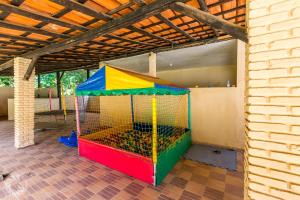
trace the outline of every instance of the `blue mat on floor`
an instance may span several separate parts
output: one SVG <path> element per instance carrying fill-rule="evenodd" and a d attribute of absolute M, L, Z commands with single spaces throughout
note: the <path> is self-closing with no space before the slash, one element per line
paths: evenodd
<path fill-rule="evenodd" d="M 218 167 L 225 168 L 231 170 L 236 170 L 236 151 L 234 150 L 225 149 L 217 147 L 209 146 L 207 145 L 193 144 L 184 157 L 187 159 L 203 163 L 212 165 Z"/>

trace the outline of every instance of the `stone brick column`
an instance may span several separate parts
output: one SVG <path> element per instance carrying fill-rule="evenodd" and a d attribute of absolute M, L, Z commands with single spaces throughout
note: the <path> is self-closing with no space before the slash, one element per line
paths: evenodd
<path fill-rule="evenodd" d="M 249 37 L 247 73 L 248 78 L 247 83 L 246 135 L 246 154 L 245 162 L 246 166 L 245 181 L 245 199 L 271 200 L 284 199 L 300 199 L 300 25 L 300 1 L 296 0 L 249 0 L 248 21 L 248 29 Z"/>
<path fill-rule="evenodd" d="M 23 80 L 24 75 L 31 61 L 32 60 L 20 57 L 14 58 L 14 117 L 15 139 L 15 147 L 20 148 L 35 144 L 34 143 L 34 89 L 35 73 L 33 73 L 28 81 Z"/>

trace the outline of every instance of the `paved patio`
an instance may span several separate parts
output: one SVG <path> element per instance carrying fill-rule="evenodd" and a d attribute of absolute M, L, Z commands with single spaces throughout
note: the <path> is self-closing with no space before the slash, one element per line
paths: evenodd
<path fill-rule="evenodd" d="M 57 130 L 45 131 L 36 133 L 36 145 L 22 149 L 16 150 L 13 145 L 14 139 L 13 122 L 4 120 L 0 120 L 0 170 L 11 173 L 4 181 L 0 182 L 0 199 L 8 199 L 41 200 L 45 199 L 58 200 L 70 199 L 74 200 L 89 199 L 118 199 L 122 200 L 131 199 L 138 199 L 142 200 L 153 199 L 165 200 L 178 199 L 185 200 L 202 199 L 223 200 L 221 199 L 234 200 L 241 200 L 243 192 L 243 159 L 242 152 L 238 152 L 238 172 L 233 172 L 219 168 L 186 160 L 181 160 L 163 182 L 160 186 L 156 187 L 147 184 L 132 178 L 117 171 L 108 168 L 100 164 L 78 156 L 76 148 L 68 148 L 57 142 L 58 136 L 68 134 L 71 128 L 60 128 Z"/>

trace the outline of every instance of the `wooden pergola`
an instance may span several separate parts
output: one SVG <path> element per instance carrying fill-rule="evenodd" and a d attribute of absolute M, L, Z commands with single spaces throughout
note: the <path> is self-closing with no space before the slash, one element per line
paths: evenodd
<path fill-rule="evenodd" d="M 159 52 L 179 48 L 204 44 L 234 38 L 247 41 L 245 27 L 245 0 L 121 0 L 0 0 L 0 75 L 13 75 L 13 57 L 23 57 L 33 59 L 23 79 L 28 79 L 35 68 L 37 74 L 49 72 L 79 69 L 86 69 L 98 67 L 99 62 L 151 52 Z"/>

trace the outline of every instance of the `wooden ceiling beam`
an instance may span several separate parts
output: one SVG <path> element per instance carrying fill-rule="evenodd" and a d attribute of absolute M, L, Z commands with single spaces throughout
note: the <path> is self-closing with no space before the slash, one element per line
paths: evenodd
<path fill-rule="evenodd" d="M 76 7 L 77 11 L 78 11 L 91 16 L 95 17 L 95 19 L 99 19 L 99 20 L 103 19 L 102 15 L 105 15 L 89 8 L 84 6 L 84 5 L 73 1 L 65 0 L 50 0 L 52 1 L 59 4 L 64 6 L 69 9 L 75 9 Z M 173 43 L 173 42 L 160 37 L 150 33 L 142 29 L 137 28 L 133 26 L 129 26 L 128 28 L 130 29 L 134 29 L 135 31 L 143 34 L 144 35 L 161 40 L 167 41 L 169 43 Z M 136 0 L 127 4 L 131 5 L 135 3 L 140 4 L 138 5 L 142 6 L 146 5 L 144 1 L 140 0 Z M 110 15 L 106 15 L 106 13 L 105 16 L 108 17 L 104 20 L 111 20 L 113 19 Z M 93 22 L 95 21 L 96 23 L 96 20 L 92 20 Z M 129 5 L 124 4 L 124 5 L 128 6 Z M 89 24 L 92 22 L 88 22 Z M 120 8 L 123 9 L 123 7 Z M 118 8 L 120 9 L 119 6 Z"/>
<path fill-rule="evenodd" d="M 63 38 L 65 39 L 70 37 L 70 36 L 63 34 L 54 33 L 52 32 L 41 29 L 40 29 L 34 27 L 24 26 L 1 20 L 0 21 L 0 27 L 4 27 L 5 28 L 17 30 L 24 31 L 32 33 L 36 33 L 38 34 L 45 35 L 53 37 Z"/>
<path fill-rule="evenodd" d="M 186 29 L 183 30 L 186 31 L 187 31 L 195 29 L 200 28 L 208 27 L 208 25 L 204 25 L 206 24 L 198 26 L 197 27 L 193 27 Z M 188 21 L 190 22 L 183 23 L 177 26 L 180 27 L 190 24 L 197 22 L 198 21 Z M 160 31 L 155 31 L 154 34 L 156 34 L 166 31 L 173 29 L 171 28 L 166 28 L 168 29 L 158 30 Z M 245 14 L 241 14 L 230 18 L 225 19 L 228 20 L 229 20 L 243 16 L 245 16 Z M 175 33 L 170 33 L 162 35 L 163 37 L 167 37 L 166 36 L 174 34 Z M 211 30 L 213 29 L 209 29 L 207 30 Z"/>
<path fill-rule="evenodd" d="M 200 5 L 200 10 L 204 11 L 205 12 L 209 13 L 209 9 L 205 1 L 206 0 L 197 0 L 199 5 Z M 214 32 L 217 37 L 219 36 L 219 34 L 218 30 L 213 28 Z"/>
<path fill-rule="evenodd" d="M 69 55 L 69 54 L 76 55 L 89 55 L 97 57 L 99 57 L 99 54 L 103 54 L 107 55 L 116 54 L 114 55 L 120 54 L 124 53 L 119 51 L 117 52 L 109 50 L 100 49 L 100 50 L 95 49 L 96 51 L 97 52 L 91 51 L 92 50 L 88 49 L 90 51 L 78 51 L 75 49 L 67 49 L 69 50 L 65 50 L 57 53 L 60 54 L 66 53 L 64 54 Z M 51 54 L 46 54 L 49 55 L 53 55 Z"/>
<path fill-rule="evenodd" d="M 5 45 L 10 45 L 21 46 L 32 49 L 37 48 L 43 47 L 41 45 L 37 44 L 33 44 L 23 43 L 19 41 L 12 41 L 14 42 L 10 41 L 0 41 L 0 45 L 4 44 Z"/>
<path fill-rule="evenodd" d="M 232 9 L 224 10 L 222 11 L 214 14 L 215 16 L 219 16 L 227 14 L 231 12 L 237 11 L 241 9 L 245 9 L 246 5 L 244 4 L 245 5 L 240 5 L 236 7 L 230 8 Z M 179 15 L 171 17 L 170 20 L 174 20 L 180 18 L 178 17 L 183 17 L 187 15 L 181 14 L 179 14 Z"/>
<path fill-rule="evenodd" d="M 142 6 L 146 5 L 145 1 L 143 0 L 133 0 L 134 2 L 140 6 Z"/>
<path fill-rule="evenodd" d="M 1 40 L 0 45 L 3 43 L 7 45 L 14 45 L 27 46 L 29 47 L 25 49 L 18 47 L 6 47 L 1 46 L 2 49 L 10 49 L 23 50 L 27 50 L 30 48 L 37 48 L 38 46 L 26 44 L 24 43 L 15 42 L 15 43 L 3 41 L 2 42 Z M 111 44 L 103 42 L 99 42 L 89 41 L 88 43 L 92 44 L 96 44 L 102 46 L 102 45 L 107 46 L 118 48 L 128 49 L 129 47 L 130 46 L 119 45 L 115 45 L 118 43 Z M 180 36 L 175 36 L 171 37 L 168 37 L 173 41 L 178 42 L 176 41 L 183 39 L 181 38 L 185 36 L 178 37 Z M 97 49 L 86 46 L 88 47 L 83 47 L 81 46 L 77 48 L 83 48 L 88 50 L 92 50 L 93 51 Z M 77 56 L 88 56 L 86 52 L 82 52 L 82 53 Z M 130 47 L 130 48 L 134 50 L 140 49 L 143 47 Z M 172 35 L 172 33 L 170 34 L 168 33 L 161 36 L 165 37 L 169 35 Z M 108 52 L 107 56 L 108 55 L 112 54 L 112 52 L 113 51 L 106 51 Z M 65 56 L 63 55 L 54 55 L 62 58 Z M 70 55 L 66 53 L 66 57 L 70 57 Z M 101 46 L 101 51 L 99 51 L 99 53 L 104 51 L 103 50 Z M 149 41 L 152 39 L 148 39 L 144 41 Z M 189 29 L 185 29 L 186 32 L 188 30 L 192 28 L 190 28 Z M 95 58 L 100 57 L 95 54 L 96 55 Z M 11 57 L 7 57 L 4 59 L 8 59 Z M 167 29 L 165 30 L 170 30 L 171 28 Z M 75 51 L 73 51 L 73 54 L 75 54 Z M 200 31 L 199 33 L 200 33 L 204 31 Z M 123 51 L 118 51 L 121 52 L 122 55 L 122 52 Z M 160 32 L 162 31 L 158 31 L 156 32 Z M 127 51 L 123 52 L 123 53 L 127 53 L 125 52 Z M 113 54 L 116 55 L 114 52 Z M 180 27 L 182 25 L 181 23 Z M 211 29 L 210 29 L 211 31 L 213 30 Z M 208 34 L 210 34 L 209 31 Z"/>
<path fill-rule="evenodd" d="M 160 14 L 158 14 L 154 16 L 156 17 L 160 20 L 166 24 L 170 27 L 174 29 L 178 32 L 190 39 L 190 40 L 195 41 L 197 40 L 186 32 L 184 31 L 176 25 L 171 21 Z"/>
<path fill-rule="evenodd" d="M 201 10 L 208 12 L 208 10 L 209 12 L 208 7 L 206 3 L 205 0 L 197 0 L 197 1 L 199 5 Z"/>
<path fill-rule="evenodd" d="M 68 13 L 71 11 L 69 8 L 66 7 L 54 15 L 53 16 L 53 17 L 58 18 L 59 18 Z"/>
<path fill-rule="evenodd" d="M 41 74 L 49 73 L 59 71 L 71 71 L 81 69 L 97 69 L 99 68 L 99 64 L 97 61 L 97 63 L 81 65 L 71 64 L 73 65 L 68 65 L 64 64 L 63 67 L 58 64 L 44 65 L 41 64 L 37 65 L 37 68 L 36 73 Z M 7 73 L 9 73 L 8 71 Z M 41 70 L 42 69 L 44 70 Z"/>
<path fill-rule="evenodd" d="M 74 24 L 70 22 L 66 22 L 56 18 L 49 16 L 40 14 L 35 12 L 29 11 L 19 7 L 9 4 L 1 2 L 0 3 L 0 10 L 6 11 L 11 13 L 15 13 L 23 16 L 47 23 L 52 23 L 61 26 L 77 30 L 85 31 L 89 29 L 85 27 L 80 25 Z"/>
<path fill-rule="evenodd" d="M 88 51 L 89 52 L 82 52 L 73 50 L 70 50 L 62 52 L 63 53 L 66 55 L 71 55 L 86 56 L 84 55 L 88 56 L 92 56 L 99 57 L 99 54 L 109 55 L 109 54 L 105 52 L 107 51 L 100 51 L 102 52 L 98 51 L 97 53 Z M 49 54 L 46 56 L 51 55 L 53 54 Z"/>
<path fill-rule="evenodd" d="M 32 74 L 34 70 L 34 69 L 39 57 L 35 57 L 37 56 L 33 57 L 30 63 L 24 76 L 23 79 L 28 81 Z"/>
<path fill-rule="evenodd" d="M 139 45 L 148 46 L 155 46 L 155 45 L 148 43 L 144 43 L 139 41 L 128 39 L 114 35 L 111 35 L 108 34 L 104 35 L 104 36 L 111 39 L 115 39 L 121 41 L 130 43 Z"/>
<path fill-rule="evenodd" d="M 71 10 L 75 10 L 87 15 L 92 16 L 98 19 L 101 19 L 106 21 L 114 19 L 112 17 L 106 14 L 99 12 L 96 11 L 85 6 L 85 5 L 75 1 L 71 0 L 51 0 L 51 1 L 68 8 Z"/>
<path fill-rule="evenodd" d="M 156 39 L 167 42 L 168 43 L 174 44 L 174 42 L 170 40 L 160 36 L 154 34 L 146 31 L 144 29 L 138 28 L 134 26 L 129 26 L 128 28 L 133 31 L 138 32 L 142 34 L 150 37 Z"/>
<path fill-rule="evenodd" d="M 123 28 L 125 27 L 131 31 L 115 36 L 120 37 L 129 38 L 125 36 L 135 32 L 142 33 L 134 37 L 130 37 L 130 47 L 122 44 L 126 41 L 119 40 L 117 43 L 110 44 L 105 41 L 112 39 L 110 38 L 104 39 L 99 42 L 93 41 L 99 45 L 101 45 L 96 48 L 88 47 L 94 44 L 89 42 L 93 40 L 81 42 L 85 44 L 79 45 L 73 45 L 65 50 L 61 51 L 62 54 L 60 58 L 59 55 L 51 54 L 58 57 L 57 61 L 56 59 L 52 60 L 52 56 L 46 56 L 42 62 L 44 67 L 52 71 L 51 69 L 47 67 L 48 61 L 50 60 L 49 66 L 55 66 L 55 63 L 59 63 L 64 62 L 63 65 L 67 65 L 68 61 L 72 61 L 72 66 L 76 66 L 81 67 L 87 64 L 86 63 L 82 63 L 85 56 L 87 62 L 88 61 L 92 62 L 94 61 L 119 58 L 123 56 L 137 55 L 142 52 L 146 53 L 151 50 L 160 52 L 156 49 L 162 49 L 168 47 L 174 50 L 183 44 L 190 43 L 187 37 L 183 34 L 179 35 L 179 31 L 175 30 L 176 32 L 164 34 L 158 34 L 164 31 L 170 30 L 174 31 L 174 29 L 170 27 L 163 30 L 152 32 L 147 32 L 144 26 L 139 28 L 141 31 L 130 29 L 130 27 L 138 28 L 132 25 L 126 26 L 120 27 Z M 208 38 L 212 38 L 214 35 L 212 29 L 201 30 L 198 28 L 203 28 L 208 25 L 206 25 L 202 22 L 198 24 L 193 24 L 193 27 L 183 28 L 185 25 L 190 24 L 197 22 L 201 22 L 197 19 L 193 19 L 195 20 L 184 23 L 178 24 L 177 27 L 188 33 L 191 37 L 196 38 L 200 37 L 203 39 Z M 95 18 L 93 20 L 89 20 L 86 24 L 78 25 L 83 27 L 88 30 L 87 26 L 92 23 L 99 21 L 96 17 L 91 14 L 87 14 Z M 230 12 L 235 11 L 240 7 L 245 8 L 244 4 L 236 7 L 225 11 L 221 13 L 217 13 L 216 15 L 224 14 L 224 12 Z M 175 16 L 167 19 L 172 22 L 173 20 L 186 15 L 180 14 Z M 68 8 L 66 8 L 60 11 L 62 12 L 61 16 L 66 13 L 72 11 Z M 48 24 L 48 22 L 44 22 L 40 20 L 42 25 L 40 26 L 35 26 L 35 28 L 40 28 L 43 26 Z M 67 32 L 69 33 L 79 29 L 71 29 L 63 34 L 67 36 Z M 122 6 L 124 5 L 119 6 L 121 10 L 127 8 L 131 9 L 130 7 Z M 16 42 L 12 40 L 6 44 L 19 45 L 13 42 Z M 167 46 L 167 42 L 171 44 L 176 43 L 173 49 L 171 46 Z M 140 44 L 132 43 L 133 39 L 134 40 L 141 43 Z M 219 0 L 218 5 L 227 0 Z M 199 30 L 192 33 L 191 30 L 195 29 L 199 29 Z M 80 60 L 80 64 L 76 65 L 76 60 Z M 220 33 L 222 36 L 226 34 L 220 31 Z M 150 27 L 157 25 L 154 22 Z M 111 34 L 115 31 L 111 31 L 113 32 L 106 33 L 107 35 Z M 85 51 L 78 51 L 75 49 L 81 49 Z M 16 47 L 11 47 L 17 50 L 20 50 Z M 210 4 L 206 7 L 211 7 L 212 4 Z M 30 48 L 23 48 L 27 51 Z M 244 19 L 239 18 L 239 22 Z M 104 52 L 102 48 L 107 48 Z M 198 45 L 203 43 L 196 42 Z M 29 30 L 25 32 L 30 34 Z M 2 44 L 0 40 L 0 49 Z M 9 49 L 9 46 L 3 48 Z M 22 35 L 20 36 L 26 37 L 26 35 Z M 148 46 L 150 42 L 152 46 Z M 144 4 L 145 6 L 144 1 L 140 1 Z M 79 1 L 80 0 L 76 0 L 78 4 Z M 89 6 L 85 8 L 90 9 Z M 163 21 L 158 24 L 164 23 Z M 48 42 L 53 38 L 50 38 Z M 89 51 L 91 54 L 89 57 Z M 7 56 L 6 59 L 10 59 Z M 66 59 L 63 62 L 62 59 Z M 232 17 L 237 18 L 237 16 Z M 115 20 L 110 20 L 109 22 Z M 97 50 L 97 48 L 102 50 Z M 39 64 L 38 66 L 43 66 Z M 3 59 L 0 61 L 3 62 Z M 133 5 L 134 3 L 130 4 Z M 37 46 L 38 44 L 34 45 Z"/>
<path fill-rule="evenodd" d="M 4 10 L 2 10 L 2 12 L 0 14 L 0 19 L 2 20 L 6 18 L 10 13 L 8 11 Z"/>
<path fill-rule="evenodd" d="M 39 60 L 37 65 L 42 64 L 48 64 L 46 65 L 50 64 L 49 65 L 53 63 L 55 64 L 59 64 L 57 65 L 62 64 L 66 65 L 73 64 L 78 64 L 82 65 L 86 64 L 86 65 L 90 64 L 90 61 L 86 61 L 72 60 L 59 60 L 61 61 L 55 60 Z"/>
<path fill-rule="evenodd" d="M 109 52 L 112 50 L 108 50 L 104 49 L 104 48 L 103 44 L 100 48 L 94 48 L 86 46 L 81 46 L 77 48 L 71 48 L 58 52 L 53 53 L 55 54 L 59 54 L 63 52 L 67 52 L 69 51 L 76 52 L 91 53 L 89 52 L 93 53 L 98 52 L 96 53 L 103 52 Z M 88 51 L 81 51 L 78 49 L 82 49 L 80 48 L 85 49 Z M 48 55 L 50 54 L 45 54 Z"/>
<path fill-rule="evenodd" d="M 83 4 L 87 1 L 89 0 L 78 0 L 78 2 Z"/>
<path fill-rule="evenodd" d="M 16 5 L 14 6 L 19 6 L 26 0 L 11 0 L 11 4 Z"/>
<path fill-rule="evenodd" d="M 100 58 L 96 59 L 84 58 L 69 58 L 69 57 L 62 59 L 64 60 L 60 59 L 54 59 L 50 57 L 46 57 L 40 62 L 45 63 L 57 63 L 62 62 L 66 63 L 67 62 L 71 62 L 69 61 L 73 62 L 73 61 L 78 63 L 85 62 L 83 63 L 97 62 L 101 59 Z"/>
<path fill-rule="evenodd" d="M 4 49 L 5 51 L 5 49 L 8 50 L 24 50 L 25 51 L 32 50 L 35 48 L 27 48 L 29 47 L 25 48 L 12 46 L 2 46 L 0 42 L 0 50 Z"/>
<path fill-rule="evenodd" d="M 128 49 L 128 48 L 131 49 L 136 49 L 136 48 L 129 46 L 119 45 L 114 43 L 112 44 L 100 41 L 97 42 L 93 41 L 89 41 L 90 44 L 94 44 L 106 46 L 111 47 L 117 48 Z"/>
<path fill-rule="evenodd" d="M 208 5 L 209 8 L 213 7 L 218 6 L 225 3 L 231 2 L 234 0 L 219 0 L 219 1 Z"/>
<path fill-rule="evenodd" d="M 129 53 L 118 56 L 114 56 L 103 59 L 103 61 L 107 61 L 117 59 L 133 56 L 144 54 L 150 52 L 148 51 L 152 51 L 156 53 L 161 52 L 178 49 L 191 47 L 201 45 L 216 42 L 217 42 L 221 41 L 215 38 L 207 38 L 209 39 L 200 40 L 196 42 L 190 42 L 183 44 L 175 46 L 171 46 L 155 48 L 149 49 L 151 50 L 138 51 L 134 53 Z"/>
<path fill-rule="evenodd" d="M 82 52 L 77 50 L 80 49 L 85 49 L 90 52 L 96 52 L 100 53 L 102 52 L 106 52 L 111 53 L 109 52 L 113 52 L 115 51 L 104 49 L 106 47 L 120 48 L 125 49 L 137 49 L 133 47 L 127 47 L 127 46 L 124 48 L 121 48 L 125 46 L 123 46 L 117 45 L 99 42 L 99 43 L 96 44 L 101 46 L 97 48 L 95 48 L 88 46 L 79 46 L 76 48 L 72 48 L 65 51 L 73 50 L 75 52 Z M 58 53 L 60 53 L 59 51 Z M 86 53 L 85 51 L 84 53 Z"/>
<path fill-rule="evenodd" d="M 36 69 L 36 73 L 39 74 L 48 73 L 58 71 L 70 71 L 80 69 L 97 69 L 98 67 L 98 62 L 91 64 L 92 63 L 87 64 L 79 63 L 68 63 L 64 62 L 66 63 L 41 63 L 37 64 Z M 221 42 L 215 38 L 209 38 L 211 39 L 207 39 L 200 41 L 195 42 L 191 42 L 181 45 L 176 46 L 178 47 L 167 47 L 163 48 L 153 49 L 154 52 L 159 52 L 177 49 L 190 47 L 200 45 L 216 42 Z M 148 52 L 148 50 L 142 52 L 138 51 L 134 53 L 123 54 L 119 56 L 112 57 L 105 59 L 100 59 L 106 61 L 108 60 L 123 58 L 129 56 L 131 56 L 143 54 Z M 5 74 L 9 74 L 12 75 L 12 71 L 4 70 Z M 63 67 L 59 65 L 63 65 L 65 67 Z"/>
<path fill-rule="evenodd" d="M 218 16 L 228 13 L 238 10 L 242 9 L 246 9 L 245 8 L 246 5 L 238 5 L 240 6 L 231 9 L 225 10 L 225 11 L 214 14 L 216 16 Z M 161 21 L 154 23 L 144 26 L 140 27 L 144 29 L 145 29 L 153 27 L 159 25 L 163 23 L 164 22 Z M 186 16 L 183 14 L 178 14 L 180 15 L 176 15 L 168 19 L 170 20 L 172 20 L 170 21 Z M 191 23 L 198 22 L 198 21 L 194 19 L 193 21 L 190 21 Z M 237 16 L 234 16 L 231 18 L 235 18 Z M 225 20 L 229 20 L 227 17 Z M 177 26 L 179 26 L 183 25 L 181 24 L 179 25 Z M 240 15 L 244 15 L 246 14 L 242 14 Z M 231 1 L 233 0 L 229 0 Z M 209 5 L 208 7 L 210 7 Z"/>
<path fill-rule="evenodd" d="M 79 59 L 84 59 L 95 60 L 99 60 L 99 58 L 98 57 L 85 55 L 81 57 L 80 56 L 72 55 L 65 55 L 59 56 L 61 55 L 55 55 L 51 54 L 49 55 L 41 57 L 45 60 L 50 59 L 56 58 L 55 59 L 57 58 L 58 60 L 64 58 Z"/>
<path fill-rule="evenodd" d="M 172 4 L 179 0 L 157 0 L 157 1 L 139 8 L 123 17 L 112 20 L 101 26 L 87 31 L 84 33 L 77 35 L 73 37 L 59 42 L 53 43 L 49 45 L 26 53 L 21 56 L 31 58 L 34 56 L 41 56 L 52 53 L 61 51 L 80 44 L 80 43 L 92 40 L 97 37 L 107 34 L 111 33 L 121 28 L 130 26 L 131 25 L 149 17 L 155 15 L 168 8 Z M 0 71 L 8 68 L 13 66 L 13 59 L 5 63 L 0 65 Z M 4 4 L 0 3 L 0 8 Z"/>
<path fill-rule="evenodd" d="M 208 33 L 213 33 L 213 30 L 211 29 L 209 30 L 202 30 L 191 34 L 197 34 L 206 33 L 210 34 Z M 179 35 L 181 36 L 170 36 L 169 38 L 173 40 L 176 40 L 176 38 L 186 38 L 186 37 Z M 162 35 L 164 36 L 169 36 L 168 32 L 167 34 Z"/>
<path fill-rule="evenodd" d="M 53 17 L 58 18 L 62 16 L 68 12 L 72 11 L 71 10 L 65 9 L 62 10 L 57 13 L 58 14 L 53 15 Z M 42 21 L 40 22 L 34 26 L 34 28 L 38 28 L 38 30 L 42 30 L 41 28 L 47 25 L 48 23 L 44 21 Z M 57 36 L 60 34 L 54 35 L 52 34 L 52 38 L 47 39 L 47 41 L 51 41 L 57 38 L 67 38 L 71 37 L 66 34 L 61 34 L 66 36 L 67 37 L 61 36 L 63 37 Z M 29 31 L 21 35 L 22 36 L 26 37 L 27 36 L 31 34 L 31 32 Z M 71 32 L 74 30 L 70 29 L 68 30 L 64 32 L 66 32 L 70 31 Z M 43 31 L 45 31 L 44 29 Z M 49 32 L 51 33 L 53 32 Z"/>
<path fill-rule="evenodd" d="M 119 53 L 115 53 L 109 52 L 109 53 L 105 51 L 95 53 L 91 52 L 81 52 L 72 51 L 68 52 L 65 52 L 64 54 L 66 57 L 71 56 L 77 56 L 78 58 L 86 56 L 89 57 L 99 58 L 101 54 L 102 55 L 107 55 L 105 56 L 112 55 L 120 55 Z M 53 54 L 51 54 L 47 55 L 42 57 L 50 57 L 48 56 Z M 59 56 L 62 57 L 63 59 L 63 56 Z"/>
<path fill-rule="evenodd" d="M 132 1 L 127 2 L 129 3 L 123 4 L 120 6 L 114 9 L 113 9 L 106 14 L 111 15 L 112 15 L 117 13 L 134 5 L 135 3 L 135 2 L 131 0 Z"/>
<path fill-rule="evenodd" d="M 22 54 L 26 51 L 9 51 L 0 49 L 0 54 L 10 55 L 14 55 L 13 56 Z"/>
<path fill-rule="evenodd" d="M 130 46 L 126 45 L 126 46 L 122 43 L 126 42 L 127 43 L 130 41 L 126 41 L 123 39 L 122 41 L 122 39 L 114 43 L 112 44 L 114 44 L 122 46 L 131 48 L 132 49 L 142 49 L 140 48 L 144 49 L 145 45 L 143 44 L 144 45 L 140 44 L 139 46 Z M 112 39 L 111 37 L 108 37 L 103 40 L 100 42 L 105 42 L 105 43 Z M 144 35 L 140 35 L 142 36 L 134 37 L 135 38 L 131 39 L 132 42 L 132 40 L 136 40 L 137 38 L 141 38 L 146 36 Z M 122 38 L 128 34 L 122 34 L 117 36 L 118 38 Z M 137 45 L 139 44 L 130 43 L 130 45 Z M 146 40 L 144 40 L 139 41 L 142 42 Z M 153 39 L 152 37 L 151 39 Z M 133 34 L 133 31 L 132 32 Z"/>
<path fill-rule="evenodd" d="M 176 2 L 170 7 L 173 9 L 185 15 L 198 20 L 206 24 L 207 24 L 216 29 L 221 30 L 235 38 L 239 39 L 245 42 L 249 41 L 248 40 L 245 28 L 225 20 L 203 11 L 199 10 L 198 9 L 180 2 Z"/>
<path fill-rule="evenodd" d="M 4 38 L 16 40 L 20 40 L 24 41 L 33 42 L 40 44 L 48 44 L 51 42 L 35 39 L 26 37 L 14 35 L 9 35 L 1 33 L 0 34 L 0 39 L 1 37 Z"/>
<path fill-rule="evenodd" d="M 100 17 L 99 14 L 99 13 L 91 9 L 86 7 L 83 5 L 79 3 L 76 3 L 72 1 L 60 0 L 51 0 L 54 2 L 64 6 L 68 8 L 69 9 L 74 9 L 76 6 L 77 10 L 85 14 L 95 17 L 95 19 L 102 19 L 101 15 Z M 157 36 L 146 31 L 142 29 L 134 27 L 135 26 L 129 26 L 128 28 L 135 31 L 147 36 L 157 39 L 165 41 L 169 43 L 173 44 L 173 42 L 164 38 Z M 138 5 L 143 6 L 147 4 L 144 1 L 140 0 L 133 0 L 135 1 L 128 2 L 128 5 L 124 4 L 124 7 L 121 6 L 115 9 L 125 9 L 125 7 L 133 5 L 135 3 L 140 4 Z M 112 20 L 113 18 L 108 15 L 105 15 L 108 17 L 107 20 Z M 92 20 L 93 22 L 97 20 Z M 92 22 L 88 22 L 89 24 Z M 116 11 L 111 10 L 114 12 Z M 133 42 L 131 41 L 130 41 L 131 43 Z"/>

